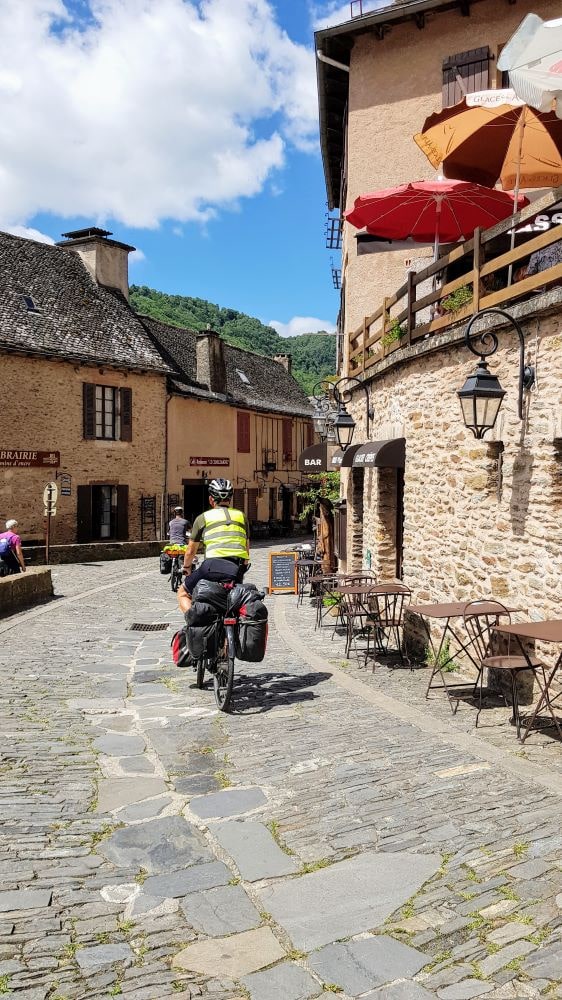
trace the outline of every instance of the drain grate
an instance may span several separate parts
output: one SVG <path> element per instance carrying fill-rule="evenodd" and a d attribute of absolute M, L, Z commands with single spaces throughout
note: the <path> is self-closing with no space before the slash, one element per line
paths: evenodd
<path fill-rule="evenodd" d="M 168 623 L 134 623 L 130 626 L 129 630 L 134 631 L 144 631 L 149 632 L 162 631 L 168 629 Z"/>

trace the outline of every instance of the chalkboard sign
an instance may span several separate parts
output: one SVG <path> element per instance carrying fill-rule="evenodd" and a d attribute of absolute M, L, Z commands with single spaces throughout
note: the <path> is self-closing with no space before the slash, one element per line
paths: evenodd
<path fill-rule="evenodd" d="M 299 553 L 292 551 L 285 551 L 283 552 L 271 552 L 269 555 L 269 589 L 271 593 L 280 592 L 297 593 L 297 581 L 296 562 L 299 557 Z"/>

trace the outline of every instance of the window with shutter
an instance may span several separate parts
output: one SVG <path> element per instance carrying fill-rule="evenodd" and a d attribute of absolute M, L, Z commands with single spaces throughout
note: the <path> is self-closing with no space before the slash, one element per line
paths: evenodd
<path fill-rule="evenodd" d="M 247 515 L 249 521 L 257 521 L 257 515 L 258 490 L 254 488 L 250 488 L 248 491 L 248 511 Z"/>
<path fill-rule="evenodd" d="M 79 485 L 77 488 L 77 528 L 76 539 L 78 544 L 90 542 L 93 536 L 92 531 L 92 487 L 88 485 Z"/>
<path fill-rule="evenodd" d="M 127 484 L 117 486 L 116 536 L 118 540 L 127 541 L 129 536 L 128 526 L 129 488 Z"/>
<path fill-rule="evenodd" d="M 233 507 L 238 510 L 245 512 L 245 493 L 244 489 L 236 488 L 233 492 Z"/>
<path fill-rule="evenodd" d="M 314 428 L 312 422 L 311 422 L 306 425 L 306 442 L 307 442 L 306 446 L 309 447 L 314 444 Z"/>
<path fill-rule="evenodd" d="M 238 453 L 250 453 L 250 414 L 245 412 L 237 412 L 237 449 Z"/>
<path fill-rule="evenodd" d="M 442 103 L 444 108 L 450 107 L 458 103 L 468 94 L 487 89 L 489 85 L 489 69 L 490 55 L 488 46 L 479 48 L 456 54 L 448 57 L 443 62 Z"/>
<path fill-rule="evenodd" d="M 292 438 L 292 419 L 283 419 L 282 424 L 282 440 L 283 460 L 287 462 L 291 461 L 293 455 Z"/>

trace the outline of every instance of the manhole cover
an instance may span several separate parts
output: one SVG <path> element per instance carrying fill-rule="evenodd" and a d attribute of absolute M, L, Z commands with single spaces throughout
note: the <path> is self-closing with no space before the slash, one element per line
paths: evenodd
<path fill-rule="evenodd" d="M 133 623 L 128 630 L 135 631 L 145 631 L 149 632 L 160 631 L 166 630 L 168 627 L 168 623 Z"/>

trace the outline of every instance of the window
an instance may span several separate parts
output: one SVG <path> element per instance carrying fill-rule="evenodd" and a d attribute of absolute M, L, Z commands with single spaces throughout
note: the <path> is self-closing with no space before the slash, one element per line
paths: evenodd
<path fill-rule="evenodd" d="M 237 449 L 238 453 L 250 453 L 250 414 L 245 412 L 237 412 Z"/>
<path fill-rule="evenodd" d="M 489 85 L 489 67 L 490 55 L 488 45 L 480 48 L 456 54 L 448 57 L 443 62 L 442 103 L 444 108 L 451 107 L 459 102 L 468 94 L 487 89 Z"/>
<path fill-rule="evenodd" d="M 308 447 L 314 445 L 314 427 L 311 421 L 306 426 L 306 446 Z"/>
<path fill-rule="evenodd" d="M 83 383 L 83 436 L 87 439 L 113 440 L 132 441 L 132 390 L 128 388 L 123 388 Z"/>
<path fill-rule="evenodd" d="M 129 490 L 128 485 L 97 484 L 95 485 L 78 485 L 77 490 L 77 543 L 115 539 L 120 540 L 128 540 L 128 520 Z"/>
<path fill-rule="evenodd" d="M 283 419 L 282 424 L 282 442 L 283 460 L 287 462 L 291 461 L 293 452 L 292 443 L 292 420 L 290 419 Z"/>
<path fill-rule="evenodd" d="M 27 294 L 23 294 L 22 297 L 28 311 L 34 313 L 40 313 L 41 311 L 40 307 L 36 304 L 32 296 Z"/>

